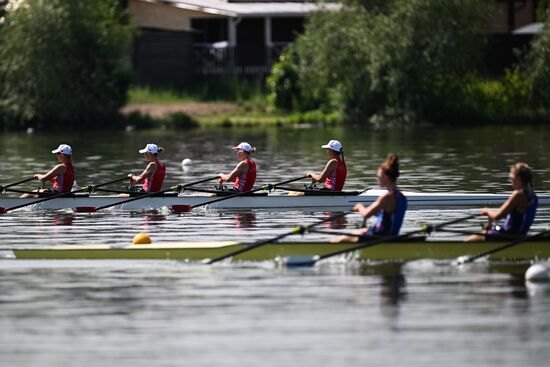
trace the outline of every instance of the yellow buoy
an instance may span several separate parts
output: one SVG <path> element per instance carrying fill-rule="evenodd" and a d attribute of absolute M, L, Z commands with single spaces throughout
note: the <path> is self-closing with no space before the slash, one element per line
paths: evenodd
<path fill-rule="evenodd" d="M 147 233 L 141 232 L 140 232 L 133 237 L 132 243 L 135 244 L 148 244 L 152 243 L 151 239 Z"/>

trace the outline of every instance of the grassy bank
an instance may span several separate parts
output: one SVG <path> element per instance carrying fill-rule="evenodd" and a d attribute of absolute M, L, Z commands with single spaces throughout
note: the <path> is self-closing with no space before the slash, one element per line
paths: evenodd
<path fill-rule="evenodd" d="M 288 113 L 270 110 L 268 106 L 267 97 L 263 89 L 252 86 L 246 81 L 233 81 L 232 87 L 228 88 L 228 82 L 221 83 L 222 87 L 217 93 L 213 92 L 214 87 L 211 82 L 206 82 L 202 88 L 192 87 L 188 90 L 184 91 L 173 89 L 154 89 L 146 87 L 134 87 L 129 90 L 128 97 L 128 105 L 122 110 L 128 124 L 140 129 L 160 127 L 169 128 L 213 127 L 220 126 L 224 127 L 241 126 L 289 126 L 306 124 L 325 125 L 333 125 L 340 122 L 339 116 L 335 114 L 327 114 L 317 111 L 302 113 L 296 112 Z M 245 93 L 246 86 L 250 87 L 249 92 Z"/>

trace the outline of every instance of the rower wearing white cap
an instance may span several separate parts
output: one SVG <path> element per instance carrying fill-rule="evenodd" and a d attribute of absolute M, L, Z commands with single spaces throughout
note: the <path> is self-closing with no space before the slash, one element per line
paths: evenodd
<path fill-rule="evenodd" d="M 331 140 L 326 144 L 321 146 L 322 148 L 326 148 L 326 150 L 329 160 L 321 173 L 317 174 L 313 172 L 308 172 L 306 175 L 312 179 L 312 183 L 323 182 L 324 184 L 323 190 L 338 191 L 342 191 L 347 175 L 347 170 L 344 158 L 344 154 L 342 144 L 337 140 Z"/>
<path fill-rule="evenodd" d="M 251 146 L 248 142 L 241 142 L 240 144 L 232 148 L 236 153 L 236 157 L 240 162 L 235 168 L 235 169 L 228 174 L 220 173 L 218 175 L 220 183 L 226 182 L 227 181 L 234 182 L 233 189 L 239 192 L 244 192 L 249 191 L 252 189 L 256 179 L 256 164 L 250 157 L 252 153 L 256 151 L 256 148 Z"/>
<path fill-rule="evenodd" d="M 55 154 L 59 163 L 48 172 L 44 174 L 35 174 L 34 177 L 38 180 L 44 182 L 49 180 L 53 182 L 53 186 L 51 190 L 55 193 L 71 192 L 75 179 L 75 170 L 72 161 L 72 148 L 66 144 L 61 144 L 58 148 L 50 151 Z M 23 194 L 22 197 L 38 197 L 38 195 L 32 194 Z M 45 192 L 50 190 L 39 190 L 39 192 Z"/>
<path fill-rule="evenodd" d="M 139 153 L 143 153 L 146 159 L 150 162 L 140 175 L 129 174 L 130 182 L 131 184 L 136 183 L 143 183 L 143 191 L 148 192 L 158 192 L 160 191 L 165 177 L 166 169 L 165 163 L 158 160 L 158 153 L 163 152 L 165 148 L 159 147 L 155 144 L 147 144 L 143 149 L 139 150 Z"/>

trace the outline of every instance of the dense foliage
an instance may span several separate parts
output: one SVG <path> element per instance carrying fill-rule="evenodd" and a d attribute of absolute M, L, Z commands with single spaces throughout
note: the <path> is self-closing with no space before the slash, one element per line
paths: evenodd
<path fill-rule="evenodd" d="M 533 106 L 538 109 L 547 108 L 550 104 L 550 31 L 550 5 L 547 9 L 545 14 L 544 31 L 539 34 L 534 40 L 532 50 L 528 57 L 527 61 L 526 74 L 527 74 L 532 87 Z"/>
<path fill-rule="evenodd" d="M 488 3 L 475 0 L 420 0 L 373 2 L 365 2 L 357 0 L 347 0 L 342 10 L 338 12 L 319 12 L 309 19 L 304 35 L 299 38 L 295 46 L 296 57 L 283 59 L 284 68 L 277 64 L 274 69 L 295 70 L 297 77 L 294 87 L 289 85 L 289 72 L 271 75 L 270 84 L 273 101 L 278 108 L 298 107 L 337 110 L 349 119 L 360 120 L 375 116 L 390 116 L 408 119 L 448 120 L 464 112 L 463 107 L 464 100 L 469 98 L 469 92 L 463 82 L 475 74 L 482 58 L 490 11 Z M 305 105 L 297 106 L 287 103 L 293 100 L 306 101 Z M 294 59 L 298 60 L 295 66 L 286 65 Z M 280 92 L 297 94 L 281 96 Z"/>
<path fill-rule="evenodd" d="M 128 16 L 116 0 L 27 0 L 19 2 L 19 6 L 7 12 L 0 36 L 0 114 L 5 127 L 41 126 L 71 128 L 84 128 L 104 126 L 113 122 L 118 114 L 118 109 L 125 103 L 131 69 L 128 53 L 133 31 L 128 24 Z"/>

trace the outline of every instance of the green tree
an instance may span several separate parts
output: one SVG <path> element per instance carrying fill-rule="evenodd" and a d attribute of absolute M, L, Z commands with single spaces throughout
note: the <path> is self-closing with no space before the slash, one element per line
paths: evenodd
<path fill-rule="evenodd" d="M 108 125 L 115 119 L 119 109 L 125 102 L 131 71 L 129 56 L 129 46 L 134 31 L 128 23 L 128 16 L 116 0 L 26 0 L 16 9 L 7 13 L 0 37 L 0 109 L 5 125 L 10 127 L 35 126 L 74 128 L 88 128 Z"/>
<path fill-rule="evenodd" d="M 550 0 L 538 0 L 537 3 L 537 5 L 536 14 L 539 19 L 545 19 L 546 15 L 545 15 L 547 10 L 550 9 Z"/>
<path fill-rule="evenodd" d="M 546 10 L 543 29 L 544 31 L 539 33 L 533 42 L 532 49 L 527 58 L 526 73 L 531 85 L 533 102 L 535 107 L 548 109 L 550 102 L 550 31 L 550 6 Z"/>
<path fill-rule="evenodd" d="M 396 3 L 390 15 L 378 17 L 373 27 L 372 37 L 373 51 L 369 58 L 369 70 L 373 78 L 372 92 L 376 94 L 383 100 L 387 110 L 395 111 L 399 114 L 411 114 L 414 118 L 434 120 L 447 119 L 460 111 L 460 105 L 456 106 L 456 99 L 460 94 L 461 84 L 456 82 L 471 73 L 475 73 L 482 59 L 489 16 L 489 8 L 486 3 L 475 0 L 409 0 Z"/>
<path fill-rule="evenodd" d="M 346 0 L 342 10 L 335 12 L 321 12 L 310 17 L 304 34 L 297 40 L 296 47 L 298 58 L 298 82 L 302 95 L 306 95 L 320 106 L 338 110 L 350 119 L 363 120 L 374 115 L 407 116 L 416 119 L 440 120 L 455 116 L 461 110 L 458 101 L 462 93 L 460 80 L 475 72 L 483 56 L 483 48 L 486 38 L 490 9 L 488 3 L 475 0 L 437 0 L 375 1 L 371 3 L 358 0 Z"/>

